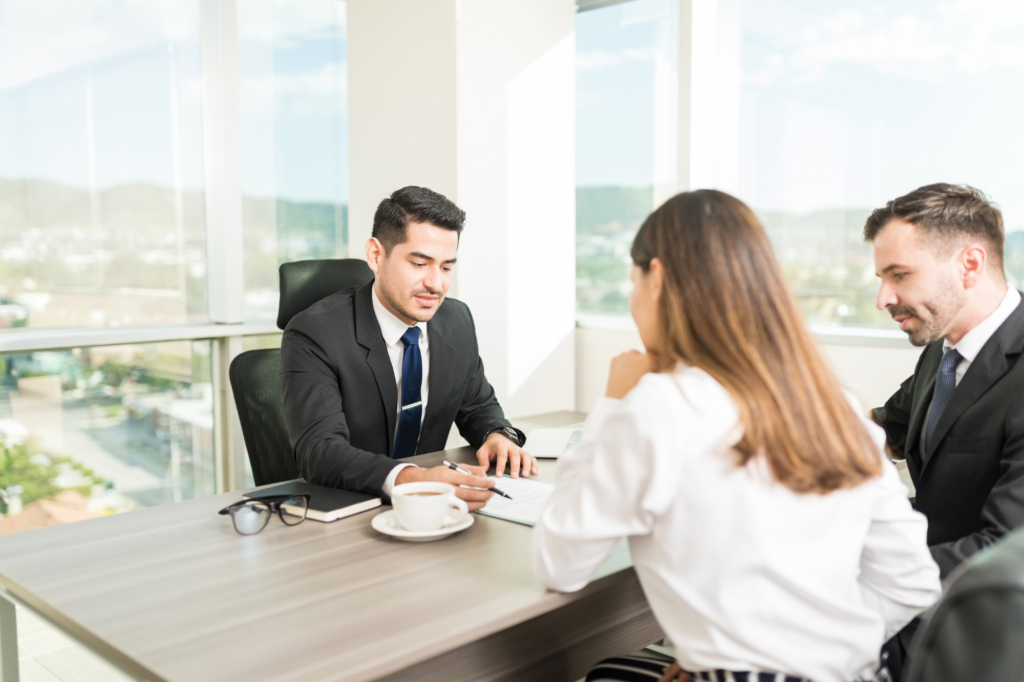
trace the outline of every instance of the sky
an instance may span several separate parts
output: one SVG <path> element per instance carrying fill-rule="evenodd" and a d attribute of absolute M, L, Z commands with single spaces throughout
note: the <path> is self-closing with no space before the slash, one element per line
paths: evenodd
<path fill-rule="evenodd" d="M 1024 158 L 1024 133 L 1018 116 L 1024 105 L 1024 4 L 1018 0 L 731 0 L 738 2 L 742 68 L 739 78 L 719 78 L 717 87 L 739 90 L 736 137 L 738 194 L 760 208 L 804 213 L 838 207 L 870 207 L 931 181 L 967 182 L 987 191 L 1003 207 L 1009 228 L 1024 229 L 1024 197 L 1019 159 Z M 204 184 L 199 0 L 0 0 L 0 177 L 44 177 L 81 188 L 144 182 L 199 190 Z M 347 43 L 344 3 L 337 0 L 246 0 L 239 5 L 239 133 L 243 192 L 257 196 L 278 196 L 298 201 L 348 201 Z M 675 51 L 676 1 L 638 0 L 577 16 L 577 185 L 650 186 L 655 162 L 655 117 L 667 94 L 654 91 Z"/>
<path fill-rule="evenodd" d="M 1024 158 L 1024 128 L 1019 121 L 1024 102 L 1024 4 L 1018 0 L 893 0 L 885 3 L 860 0 L 731 0 L 739 3 L 739 23 L 718 30 L 738 32 L 742 51 L 740 74 L 719 73 L 716 85 L 720 94 L 733 88 L 739 108 L 737 129 L 717 132 L 736 139 L 737 193 L 755 207 L 803 214 L 837 208 L 872 208 L 922 185 L 937 182 L 967 183 L 984 190 L 1002 206 L 1008 229 L 1024 229 L 1024 176 L 1019 159 Z M 655 65 L 660 50 L 658 26 L 676 20 L 674 2 L 643 0 L 577 15 L 577 184 L 644 186 L 652 183 L 654 159 Z"/>
<path fill-rule="evenodd" d="M 0 176 L 45 178 L 78 187 L 104 187 L 140 182 L 194 189 L 204 187 L 203 154 L 202 67 L 199 4 L 198 0 L 0 0 Z M 348 201 L 345 3 L 334 0 L 246 0 L 239 5 L 239 132 L 243 193 L 259 196 L 279 196 L 298 201 Z"/>

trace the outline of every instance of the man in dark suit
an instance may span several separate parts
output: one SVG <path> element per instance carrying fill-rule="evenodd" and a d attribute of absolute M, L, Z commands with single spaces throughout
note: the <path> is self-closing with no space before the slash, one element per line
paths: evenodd
<path fill-rule="evenodd" d="M 373 232 L 365 247 L 367 262 L 376 275 L 373 282 L 329 296 L 291 319 L 283 335 L 281 352 L 284 414 L 301 475 L 311 483 L 388 496 L 397 484 L 426 480 L 450 482 L 472 510 L 485 505 L 493 482 L 484 477 L 492 460 L 500 473 L 508 462 L 512 477 L 537 473 L 537 461 L 521 449 L 526 437 L 507 421 L 483 370 L 472 316 L 465 303 L 446 297 L 466 214 L 452 202 L 427 188 L 405 187 L 382 201 L 375 214 Z M 453 423 L 476 450 L 480 467 L 469 467 L 471 476 L 444 467 L 420 468 L 399 459 L 443 449 Z"/>
<path fill-rule="evenodd" d="M 876 306 L 890 313 L 915 346 L 925 346 L 913 374 L 883 406 L 873 411 L 876 421 L 885 429 L 892 456 L 905 459 L 916 490 L 915 508 L 928 518 L 928 544 L 944 579 L 966 558 L 998 541 L 1024 522 L 1024 362 L 1018 362 L 1024 349 L 1024 313 L 1019 292 L 1007 286 L 1003 269 L 1004 228 L 1001 213 L 979 190 L 964 186 L 938 184 L 922 187 L 873 211 L 865 226 L 864 238 L 873 244 L 876 274 L 882 279 Z M 903 648 L 908 647 L 912 626 L 899 635 Z"/>

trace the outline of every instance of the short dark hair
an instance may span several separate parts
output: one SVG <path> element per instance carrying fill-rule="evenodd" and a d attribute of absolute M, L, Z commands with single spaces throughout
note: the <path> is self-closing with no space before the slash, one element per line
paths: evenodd
<path fill-rule="evenodd" d="M 412 186 L 408 186 L 394 192 L 391 196 L 381 201 L 376 210 L 373 222 L 372 236 L 380 241 L 386 253 L 390 253 L 393 247 L 406 241 L 408 224 L 412 222 L 427 223 L 462 234 L 466 213 L 444 196 L 427 188 Z"/>
<path fill-rule="evenodd" d="M 944 248 L 955 245 L 967 237 L 979 239 L 987 246 L 994 270 L 1003 273 L 1004 226 L 1001 212 L 995 203 L 981 191 L 968 185 L 938 183 L 921 187 L 903 196 L 888 202 L 885 206 L 874 210 L 867 219 L 864 229 L 864 240 L 871 243 L 883 228 L 893 220 L 901 220 L 919 228 L 928 239 Z"/>

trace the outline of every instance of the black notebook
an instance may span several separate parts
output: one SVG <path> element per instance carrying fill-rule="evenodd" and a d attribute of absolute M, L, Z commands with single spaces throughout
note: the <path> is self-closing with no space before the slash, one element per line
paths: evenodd
<path fill-rule="evenodd" d="M 305 494 L 310 496 L 307 518 L 323 522 L 329 522 L 375 508 L 381 505 L 381 498 L 355 492 L 325 487 L 303 482 L 294 481 L 248 493 L 244 497 L 255 499 L 268 496 Z M 289 510 L 290 505 L 283 505 Z"/>

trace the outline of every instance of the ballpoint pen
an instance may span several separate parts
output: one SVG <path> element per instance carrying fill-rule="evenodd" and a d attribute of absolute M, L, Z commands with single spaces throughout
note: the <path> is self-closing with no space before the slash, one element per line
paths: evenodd
<path fill-rule="evenodd" d="M 454 463 L 444 460 L 443 464 L 454 470 L 467 475 L 473 475 L 471 472 Z M 509 495 L 496 487 L 492 487 L 491 491 L 508 499 L 511 500 L 514 499 Z"/>

